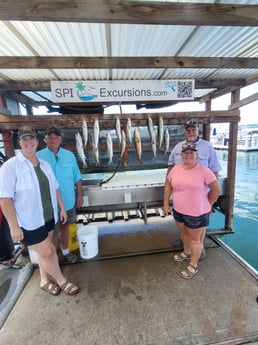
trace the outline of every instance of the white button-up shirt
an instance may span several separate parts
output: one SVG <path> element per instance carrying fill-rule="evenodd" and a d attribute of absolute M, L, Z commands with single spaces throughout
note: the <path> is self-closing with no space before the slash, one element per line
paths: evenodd
<path fill-rule="evenodd" d="M 205 166 L 209 168 L 212 172 L 217 172 L 221 171 L 221 166 L 217 157 L 217 156 L 216 152 L 211 143 L 203 139 L 199 138 L 197 142 L 195 142 L 198 152 L 198 162 L 203 166 Z M 179 164 L 182 163 L 182 159 L 181 155 L 182 149 L 182 145 L 186 143 L 186 141 L 181 141 L 174 147 L 170 154 L 168 162 L 168 166 L 174 166 Z"/>
<path fill-rule="evenodd" d="M 11 198 L 13 201 L 19 225 L 20 226 L 27 230 L 33 230 L 42 226 L 45 224 L 42 202 L 39 183 L 35 170 L 31 162 L 25 158 L 23 154 L 20 151 L 16 156 L 11 158 L 3 164 L 0 170 L 0 198 Z M 55 222 L 58 220 L 58 210 L 56 192 L 59 186 L 51 167 L 46 161 L 39 159 L 40 167 L 48 179 Z"/>

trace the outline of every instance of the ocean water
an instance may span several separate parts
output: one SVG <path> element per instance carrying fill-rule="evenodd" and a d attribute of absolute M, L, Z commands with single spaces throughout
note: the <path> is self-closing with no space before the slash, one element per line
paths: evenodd
<path fill-rule="evenodd" d="M 237 152 L 235 197 L 234 206 L 233 227 L 234 233 L 225 235 L 219 239 L 247 262 L 251 266 L 258 272 L 258 152 L 241 152 Z M 226 176 L 228 155 L 227 151 L 217 151 L 222 167 L 221 175 Z M 221 216 L 217 212 L 211 221 L 213 226 L 217 222 L 221 224 Z"/>

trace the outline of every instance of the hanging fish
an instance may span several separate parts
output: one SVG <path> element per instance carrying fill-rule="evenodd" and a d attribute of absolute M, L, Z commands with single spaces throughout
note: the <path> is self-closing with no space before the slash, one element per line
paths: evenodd
<path fill-rule="evenodd" d="M 154 129 L 153 131 L 153 124 L 152 119 L 149 115 L 147 119 L 148 119 L 148 130 L 151 141 L 152 139 L 153 133 Z"/>
<path fill-rule="evenodd" d="M 82 122 L 82 132 L 83 136 L 84 146 L 87 146 L 88 138 L 88 131 L 86 119 L 83 119 Z"/>
<path fill-rule="evenodd" d="M 164 137 L 164 150 L 165 154 L 167 154 L 169 150 L 169 148 L 170 140 L 168 127 L 166 127 Z"/>
<path fill-rule="evenodd" d="M 163 128 L 163 120 L 162 116 L 159 116 L 158 125 L 158 147 L 160 150 L 163 142 L 164 129 Z"/>
<path fill-rule="evenodd" d="M 156 159 L 156 150 L 157 148 L 156 137 L 153 131 L 153 135 L 152 138 L 151 143 L 153 154 L 153 159 Z"/>
<path fill-rule="evenodd" d="M 139 164 L 143 164 L 142 163 L 141 157 L 142 153 L 141 140 L 139 132 L 137 128 L 135 128 L 134 133 L 134 143 L 137 157 L 137 161 Z"/>
<path fill-rule="evenodd" d="M 129 143 L 132 143 L 132 136 L 131 131 L 132 127 L 131 122 L 131 118 L 128 118 L 127 121 L 126 130 L 127 138 Z"/>
<path fill-rule="evenodd" d="M 153 159 L 156 159 L 156 137 L 155 135 L 154 128 L 152 120 L 150 116 L 148 116 L 148 129 L 151 141 L 151 143 L 153 154 Z"/>
<path fill-rule="evenodd" d="M 98 119 L 95 119 L 93 127 L 93 140 L 95 148 L 97 148 L 98 150 L 99 140 L 99 123 Z"/>
<path fill-rule="evenodd" d="M 83 168 L 87 168 L 86 158 L 84 153 L 83 146 L 82 138 L 79 132 L 77 132 L 76 134 L 75 132 L 76 146 L 76 147 L 79 159 L 81 160 L 83 164 Z"/>
<path fill-rule="evenodd" d="M 120 119 L 118 118 L 116 118 L 116 132 L 119 144 L 121 144 L 121 130 Z"/>
<path fill-rule="evenodd" d="M 121 130 L 121 152 L 120 157 L 124 157 L 123 156 L 126 146 L 126 135 L 124 130 Z"/>
<path fill-rule="evenodd" d="M 91 134 L 92 150 L 94 157 L 95 158 L 96 166 L 99 166 L 100 165 L 99 156 L 98 146 L 95 146 L 94 134 L 92 132 Z"/>
<path fill-rule="evenodd" d="M 109 132 L 108 132 L 106 137 L 107 151 L 109 159 L 108 163 L 110 166 L 113 162 L 112 160 L 113 158 L 113 145 L 112 138 Z"/>

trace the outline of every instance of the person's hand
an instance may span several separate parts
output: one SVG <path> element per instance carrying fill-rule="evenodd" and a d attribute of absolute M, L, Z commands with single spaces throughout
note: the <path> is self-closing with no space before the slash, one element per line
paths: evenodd
<path fill-rule="evenodd" d="M 167 215 L 171 214 L 170 206 L 168 205 L 164 205 L 163 208 L 164 214 Z"/>
<path fill-rule="evenodd" d="M 82 196 L 78 196 L 77 199 L 77 207 L 80 208 L 83 206 L 83 197 Z"/>
<path fill-rule="evenodd" d="M 10 230 L 11 237 L 14 243 L 19 243 L 24 239 L 24 235 L 22 229 L 18 226 L 14 227 L 13 226 Z"/>
<path fill-rule="evenodd" d="M 65 210 L 61 210 L 60 213 L 60 221 L 63 225 L 64 224 L 67 222 L 67 214 Z"/>

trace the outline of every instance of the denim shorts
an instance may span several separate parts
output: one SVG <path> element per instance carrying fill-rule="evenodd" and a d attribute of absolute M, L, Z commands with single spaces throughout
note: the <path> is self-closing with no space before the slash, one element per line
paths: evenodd
<path fill-rule="evenodd" d="M 24 238 L 21 242 L 27 246 L 33 245 L 39 243 L 43 241 L 47 238 L 49 232 L 53 231 L 55 227 L 55 224 L 54 219 L 52 219 L 48 221 L 44 225 L 34 230 L 27 230 L 23 228 L 20 228 L 23 230 Z"/>
<path fill-rule="evenodd" d="M 199 216 L 195 216 L 185 215 L 178 212 L 173 208 L 173 215 L 176 222 L 182 223 L 189 228 L 194 229 L 208 226 L 209 224 L 209 213 L 204 214 Z"/>

